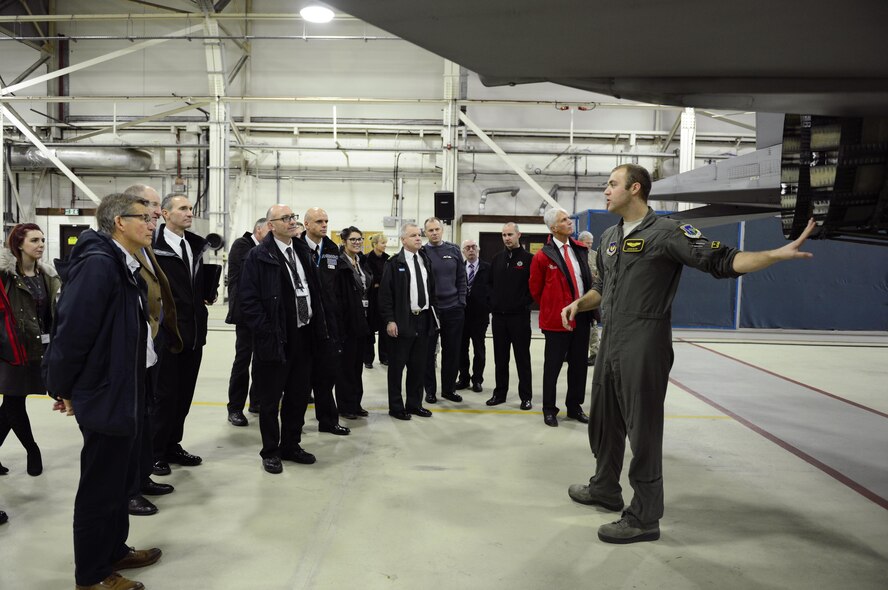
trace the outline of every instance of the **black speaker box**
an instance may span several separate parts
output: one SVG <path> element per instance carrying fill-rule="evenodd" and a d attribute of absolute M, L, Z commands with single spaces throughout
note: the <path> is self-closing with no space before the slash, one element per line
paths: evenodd
<path fill-rule="evenodd" d="M 453 220 L 455 216 L 454 197 L 454 193 L 451 191 L 436 191 L 434 194 L 434 216 L 442 220 Z"/>

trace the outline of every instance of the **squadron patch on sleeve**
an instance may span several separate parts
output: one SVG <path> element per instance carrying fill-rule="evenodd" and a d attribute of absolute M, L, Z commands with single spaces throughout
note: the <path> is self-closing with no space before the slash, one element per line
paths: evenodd
<path fill-rule="evenodd" d="M 710 244 L 710 248 L 713 249 L 717 249 L 721 247 L 721 245 L 720 241 L 712 241 Z"/>
<path fill-rule="evenodd" d="M 638 253 L 643 251 L 645 241 L 642 239 L 626 239 L 623 243 L 622 251 L 629 253 Z"/>
<path fill-rule="evenodd" d="M 617 242 L 614 241 L 609 243 L 606 252 L 608 256 L 612 256 L 616 253 L 617 249 Z"/>
<path fill-rule="evenodd" d="M 685 224 L 678 227 L 683 232 L 685 236 L 691 239 L 696 239 L 701 237 L 702 233 L 697 229 L 690 224 Z"/>

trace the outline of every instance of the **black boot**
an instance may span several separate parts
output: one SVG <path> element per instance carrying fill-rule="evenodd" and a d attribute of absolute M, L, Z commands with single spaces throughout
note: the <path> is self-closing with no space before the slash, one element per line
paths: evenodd
<path fill-rule="evenodd" d="M 39 448 L 35 445 L 27 454 L 27 473 L 32 476 L 37 476 L 41 475 L 43 470 L 42 457 Z"/>

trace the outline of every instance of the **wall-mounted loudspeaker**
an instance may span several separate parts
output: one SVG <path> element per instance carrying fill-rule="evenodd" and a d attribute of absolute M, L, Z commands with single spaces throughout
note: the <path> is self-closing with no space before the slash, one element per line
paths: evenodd
<path fill-rule="evenodd" d="M 434 194 L 434 216 L 442 220 L 453 220 L 455 216 L 454 197 L 454 193 L 451 191 L 436 191 Z"/>

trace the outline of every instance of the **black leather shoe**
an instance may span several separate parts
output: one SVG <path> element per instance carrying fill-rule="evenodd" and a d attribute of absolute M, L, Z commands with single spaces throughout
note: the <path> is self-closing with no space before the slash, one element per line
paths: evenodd
<path fill-rule="evenodd" d="M 458 380 L 455 385 L 455 389 L 457 390 L 461 390 L 468 389 L 469 387 L 469 381 L 467 380 Z"/>
<path fill-rule="evenodd" d="M 483 390 L 482 384 L 478 382 L 474 382 L 472 386 L 472 391 L 477 393 L 478 392 L 482 392 Z"/>
<path fill-rule="evenodd" d="M 578 409 L 577 411 L 567 413 L 568 418 L 574 419 L 581 423 L 588 424 L 589 422 L 589 418 L 582 409 Z"/>
<path fill-rule="evenodd" d="M 157 507 L 143 496 L 138 495 L 128 500 L 128 514 L 135 516 L 143 516 L 156 514 L 159 511 Z"/>
<path fill-rule="evenodd" d="M 314 464 L 316 461 L 316 457 L 312 454 L 306 451 L 297 445 L 295 449 L 281 452 L 281 459 L 303 464 Z"/>
<path fill-rule="evenodd" d="M 184 466 L 196 466 L 202 464 L 202 458 L 198 456 L 189 453 L 183 449 L 178 450 L 168 454 L 166 458 L 168 463 L 175 463 Z"/>
<path fill-rule="evenodd" d="M 558 427 L 558 422 L 557 417 L 553 414 L 544 414 L 544 422 L 547 426 L 554 427 Z"/>
<path fill-rule="evenodd" d="M 499 405 L 505 402 L 505 398 L 501 398 L 494 395 L 484 403 L 489 406 L 494 406 Z"/>
<path fill-rule="evenodd" d="M 433 393 L 427 393 L 425 397 L 425 399 L 426 403 L 433 404 L 437 403 L 437 399 L 435 394 Z"/>
<path fill-rule="evenodd" d="M 442 393 L 441 397 L 450 401 L 455 402 L 462 402 L 463 398 L 458 394 L 454 393 Z"/>
<path fill-rule="evenodd" d="M 532 405 L 530 400 L 522 400 L 520 405 L 520 409 L 523 410 L 530 410 L 532 409 Z"/>
<path fill-rule="evenodd" d="M 409 408 L 406 410 L 408 414 L 414 415 L 422 417 L 432 417 L 432 412 L 424 408 L 420 407 L 421 408 Z"/>
<path fill-rule="evenodd" d="M 0 526 L 8 521 L 8 515 L 4 511 L 0 510 Z"/>
<path fill-rule="evenodd" d="M 354 420 L 358 418 L 358 416 L 356 413 L 344 412 L 340 412 L 339 414 L 341 418 L 347 419 L 350 420 Z"/>
<path fill-rule="evenodd" d="M 389 411 L 389 415 L 397 419 L 402 420 L 410 420 L 411 416 L 408 412 L 404 411 Z"/>
<path fill-rule="evenodd" d="M 9 471 L 9 469 L 0 464 L 0 475 L 4 475 L 8 473 Z"/>
<path fill-rule="evenodd" d="M 264 470 L 269 473 L 274 474 L 278 474 L 282 473 L 283 469 L 281 459 L 277 457 L 269 457 L 267 458 L 263 458 L 262 463 Z"/>
<path fill-rule="evenodd" d="M 327 424 L 319 424 L 319 432 L 328 433 L 341 436 L 345 436 L 350 434 L 350 429 L 342 426 L 338 424 L 331 425 Z"/>
<path fill-rule="evenodd" d="M 388 360 L 384 360 L 380 359 L 380 365 L 384 366 L 388 366 Z"/>
<path fill-rule="evenodd" d="M 369 412 L 360 406 L 357 412 L 356 412 L 358 416 L 362 417 L 366 417 L 369 416 Z"/>
<path fill-rule="evenodd" d="M 169 494 L 173 492 L 175 488 L 173 485 L 157 483 L 149 479 L 147 483 L 142 486 L 140 491 L 142 495 L 156 496 Z"/>
<path fill-rule="evenodd" d="M 165 461 L 157 461 L 153 463 L 152 474 L 156 476 L 162 476 L 169 475 L 171 472 L 170 464 Z"/>
<path fill-rule="evenodd" d="M 364 363 L 364 367 L 367 369 L 373 369 L 373 364 L 371 363 Z"/>
<path fill-rule="evenodd" d="M 248 412 L 252 414 L 259 414 L 259 406 L 257 405 L 250 405 L 248 408 Z"/>
<path fill-rule="evenodd" d="M 236 411 L 228 413 L 228 420 L 233 426 L 242 427 L 248 426 L 248 421 L 242 411 Z"/>

